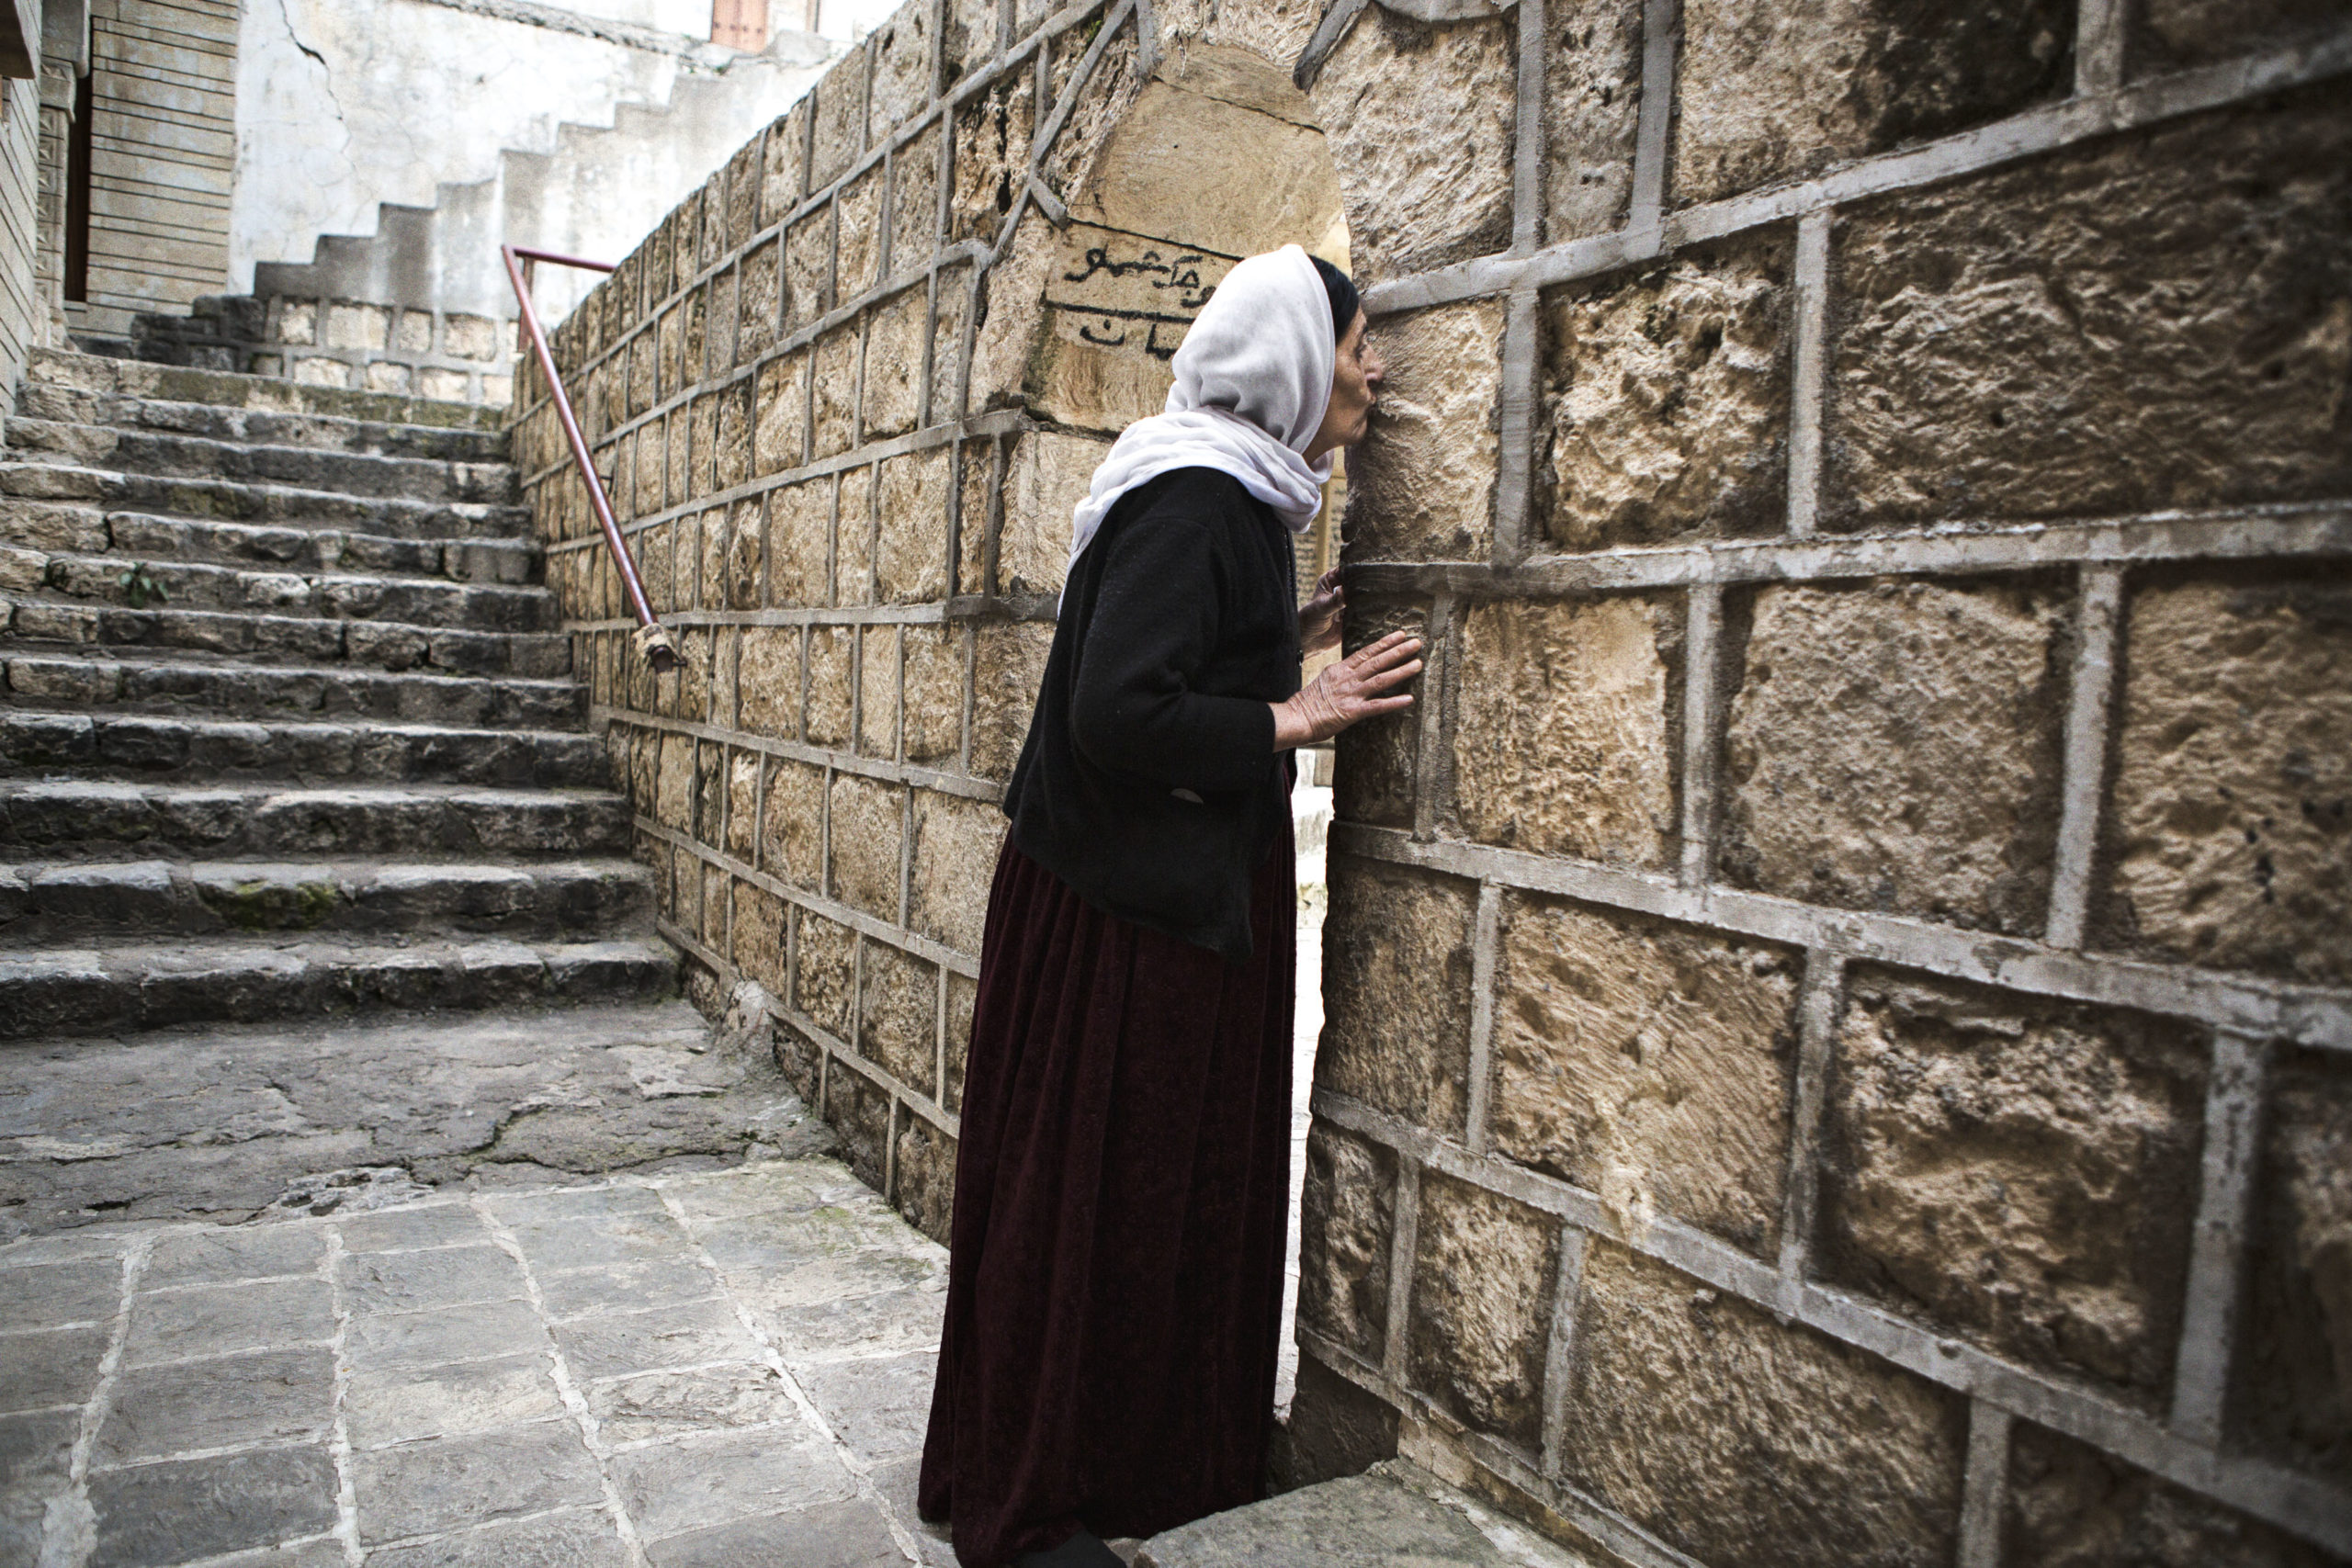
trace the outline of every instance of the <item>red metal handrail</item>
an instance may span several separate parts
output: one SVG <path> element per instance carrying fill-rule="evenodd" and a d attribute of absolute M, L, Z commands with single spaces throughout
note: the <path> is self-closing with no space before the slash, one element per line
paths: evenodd
<path fill-rule="evenodd" d="M 639 574 L 560 376 L 530 293 L 529 265 L 539 262 L 606 273 L 615 272 L 615 265 L 511 244 L 500 249 L 520 307 L 522 321 L 549 389 L 561 425 L 586 487 L 597 522 L 613 554 L 639 627 L 635 640 L 657 674 L 675 670 L 678 660 L 676 647 L 651 610 Z"/>

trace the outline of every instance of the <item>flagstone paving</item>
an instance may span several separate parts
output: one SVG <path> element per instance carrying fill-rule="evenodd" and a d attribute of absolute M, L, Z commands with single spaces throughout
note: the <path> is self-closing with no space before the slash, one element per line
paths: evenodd
<path fill-rule="evenodd" d="M 915 1519 L 912 1495 L 944 1303 L 945 1257 L 832 1158 L 802 1156 L 707 1171 L 430 1197 L 226 1226 L 207 1223 L 101 1226 L 21 1239 L 0 1252 L 0 1564 L 109 1568 L 514 1565 L 846 1568 L 954 1562 L 941 1535 Z"/>

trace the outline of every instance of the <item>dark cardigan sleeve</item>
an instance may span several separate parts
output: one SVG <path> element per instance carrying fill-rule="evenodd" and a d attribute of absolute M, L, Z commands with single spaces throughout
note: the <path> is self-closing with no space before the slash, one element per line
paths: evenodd
<path fill-rule="evenodd" d="M 1274 717 L 1267 701 L 1207 694 L 1195 689 L 1199 673 L 1217 646 L 1234 570 L 1216 530 L 1170 503 L 1172 496 L 1106 540 L 1099 590 L 1079 662 L 1069 724 L 1075 746 L 1098 766 L 1197 791 L 1262 788 L 1273 752 Z"/>

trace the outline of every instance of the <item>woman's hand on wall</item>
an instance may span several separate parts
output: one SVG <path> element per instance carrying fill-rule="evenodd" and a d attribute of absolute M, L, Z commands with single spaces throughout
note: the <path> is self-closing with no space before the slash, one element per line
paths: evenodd
<path fill-rule="evenodd" d="M 1310 657 L 1339 646 L 1345 596 L 1342 581 L 1343 569 L 1336 565 L 1318 578 L 1312 596 L 1297 614 L 1303 655 Z"/>
<path fill-rule="evenodd" d="M 1408 707 L 1415 699 L 1394 690 L 1422 671 L 1422 640 L 1407 631 L 1390 634 L 1327 668 L 1295 695 L 1272 706 L 1275 719 L 1274 750 L 1287 750 L 1326 739 L 1366 718 Z"/>

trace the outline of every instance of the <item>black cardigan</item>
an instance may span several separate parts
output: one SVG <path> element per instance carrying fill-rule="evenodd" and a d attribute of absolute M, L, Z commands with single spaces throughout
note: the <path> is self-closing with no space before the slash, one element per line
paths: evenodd
<path fill-rule="evenodd" d="M 1272 704 L 1298 691 L 1301 661 L 1291 536 L 1272 510 L 1219 470 L 1189 467 L 1153 479 L 1119 498 L 1069 577 L 1031 725 L 1004 803 L 1017 847 L 1098 908 L 1239 960 L 1250 955 L 1250 882 L 1289 809 L 1287 755 L 1274 752 Z"/>

